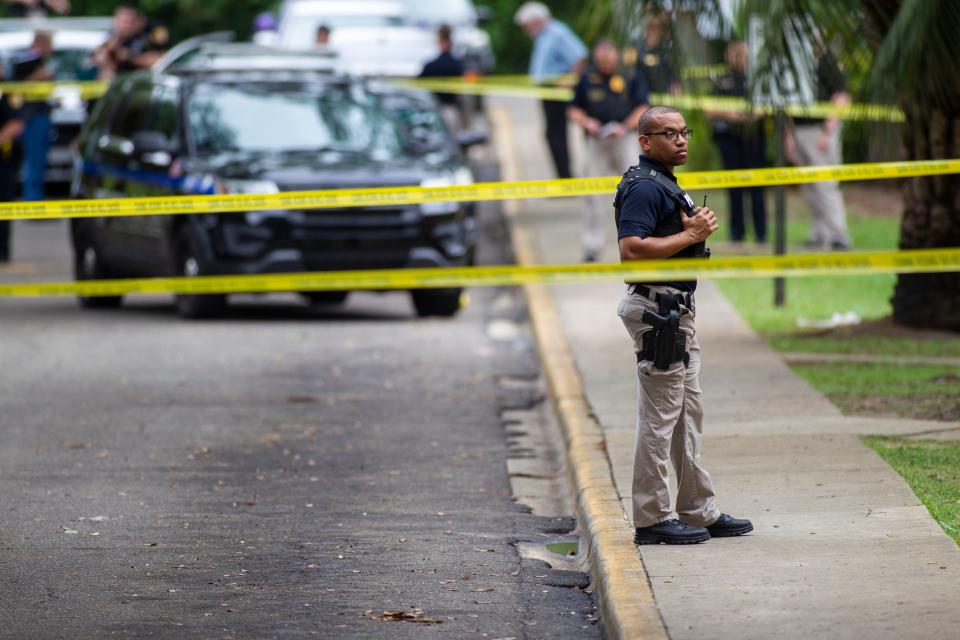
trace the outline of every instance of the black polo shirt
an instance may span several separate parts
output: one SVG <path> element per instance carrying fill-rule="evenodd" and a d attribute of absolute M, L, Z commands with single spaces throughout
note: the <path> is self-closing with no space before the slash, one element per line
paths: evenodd
<path fill-rule="evenodd" d="M 820 102 L 829 102 L 836 93 L 848 91 L 846 77 L 835 58 L 830 53 L 826 53 L 817 61 L 816 74 L 816 90 L 815 101 Z M 805 125 L 820 124 L 824 123 L 825 118 L 797 117 L 793 121 L 797 125 Z"/>
<path fill-rule="evenodd" d="M 606 74 L 601 73 L 594 67 L 590 67 L 580 78 L 575 88 L 571 105 L 580 108 L 589 116 L 604 124 L 612 122 L 622 123 L 637 107 L 648 103 L 648 91 L 641 75 L 633 70 Z"/>
<path fill-rule="evenodd" d="M 641 178 L 617 187 L 621 191 L 619 215 L 617 220 L 618 232 L 618 239 L 633 236 L 641 238 L 654 237 L 666 237 L 679 233 L 684 229 L 680 216 L 685 214 L 681 211 L 678 201 L 651 179 Z M 637 166 L 656 170 L 676 183 L 675 175 L 660 163 L 647 157 L 641 156 Z M 691 292 L 696 289 L 697 280 L 685 281 L 649 282 L 644 284 L 656 286 L 668 286 Z M 691 246 L 669 257 L 669 259 L 694 257 L 695 247 Z"/>
<path fill-rule="evenodd" d="M 464 72 L 464 68 L 463 63 L 449 52 L 443 52 L 434 59 L 426 63 L 419 77 L 460 77 Z M 436 97 L 441 104 L 452 105 L 458 105 L 457 95 L 448 93 L 435 93 Z"/>

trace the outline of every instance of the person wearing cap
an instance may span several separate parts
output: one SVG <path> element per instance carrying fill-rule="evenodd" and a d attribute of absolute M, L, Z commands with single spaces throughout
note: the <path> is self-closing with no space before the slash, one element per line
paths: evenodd
<path fill-rule="evenodd" d="M 556 77 L 571 73 L 580 74 L 586 66 L 587 48 L 568 26 L 552 18 L 550 11 L 542 2 L 525 2 L 515 13 L 515 21 L 534 41 L 529 67 L 529 73 L 536 84 L 544 84 Z M 566 104 L 561 101 L 542 100 L 542 106 L 546 124 L 546 137 L 557 175 L 561 178 L 568 178 L 572 176 L 568 149 Z"/>
<path fill-rule="evenodd" d="M 113 29 L 108 40 L 95 51 L 94 56 L 99 68 L 99 76 L 101 80 L 112 80 L 116 75 L 149 68 L 165 53 L 170 43 L 170 34 L 165 26 L 152 22 L 136 5 L 124 3 L 116 6 L 113 17 Z"/>
<path fill-rule="evenodd" d="M 636 160 L 639 150 L 634 132 L 637 122 L 647 106 L 648 94 L 645 83 L 636 68 L 619 68 L 619 51 L 610 40 L 602 40 L 594 46 L 592 64 L 580 78 L 574 90 L 574 97 L 568 108 L 569 119 L 582 128 L 585 134 L 586 151 L 582 173 L 586 177 L 600 177 L 620 174 Z M 584 262 L 593 262 L 597 260 L 605 242 L 605 229 L 608 224 L 609 200 L 601 195 L 587 196 L 583 242 Z"/>

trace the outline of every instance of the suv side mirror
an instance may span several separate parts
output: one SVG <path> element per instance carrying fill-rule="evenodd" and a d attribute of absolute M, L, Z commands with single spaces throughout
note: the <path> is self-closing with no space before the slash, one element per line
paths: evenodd
<path fill-rule="evenodd" d="M 160 132 L 147 130 L 145 131 L 139 131 L 133 134 L 131 139 L 136 153 L 143 154 L 159 152 L 170 152 L 170 142 L 166 135 Z"/>
<path fill-rule="evenodd" d="M 166 135 L 160 132 L 146 130 L 148 131 L 139 131 L 133 134 L 132 141 L 135 153 L 139 155 L 141 160 L 146 163 L 160 167 L 166 167 L 170 165 L 172 161 L 171 149 L 172 145 Z"/>
<path fill-rule="evenodd" d="M 456 141 L 460 148 L 464 150 L 476 145 L 488 143 L 488 138 L 487 134 L 482 132 L 465 130 L 460 132 L 456 136 Z"/>

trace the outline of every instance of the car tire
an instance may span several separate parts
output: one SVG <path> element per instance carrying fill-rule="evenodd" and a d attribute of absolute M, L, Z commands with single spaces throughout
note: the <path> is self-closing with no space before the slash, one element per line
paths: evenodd
<path fill-rule="evenodd" d="M 75 240 L 74 255 L 74 276 L 76 281 L 108 279 L 112 276 L 108 267 L 104 264 L 95 244 L 84 236 L 80 236 Z M 81 296 L 77 298 L 80 307 L 89 309 L 98 308 L 118 308 L 122 303 L 122 296 Z"/>
<path fill-rule="evenodd" d="M 220 315 L 226 310 L 227 298 L 226 294 L 212 295 L 196 295 L 180 294 L 175 297 L 176 312 L 184 319 L 193 319 L 210 318 Z M 177 275 L 192 277 L 207 274 L 204 264 L 196 248 L 196 242 L 188 227 L 182 227 L 177 234 Z"/>
<path fill-rule="evenodd" d="M 462 288 L 451 289 L 419 290 L 411 291 L 411 298 L 418 317 L 452 317 L 461 309 Z"/>
<path fill-rule="evenodd" d="M 337 305 L 341 305 L 345 303 L 349 296 L 350 291 L 312 291 L 308 292 L 301 292 L 301 294 L 306 300 L 310 306 Z"/>

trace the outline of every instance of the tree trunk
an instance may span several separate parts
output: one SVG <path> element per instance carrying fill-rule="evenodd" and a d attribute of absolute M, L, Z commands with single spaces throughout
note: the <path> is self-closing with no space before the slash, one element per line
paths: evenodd
<path fill-rule="evenodd" d="M 960 181 L 956 175 L 908 178 L 903 185 L 904 205 L 899 244 L 901 249 L 915 249 L 945 247 L 960 247 Z M 894 322 L 898 324 L 920 328 L 933 328 L 960 331 L 960 273 L 939 273 L 935 274 L 899 274 L 892 300 Z M 909 160 L 942 159 L 957 158 L 960 153 L 960 108 L 913 109 L 907 112 L 907 122 L 904 128 L 905 157 Z"/>

